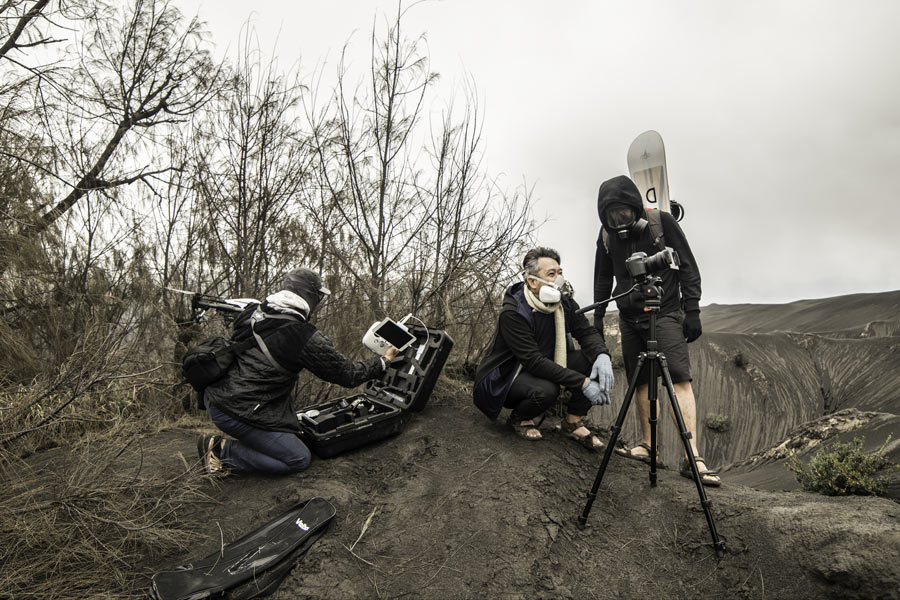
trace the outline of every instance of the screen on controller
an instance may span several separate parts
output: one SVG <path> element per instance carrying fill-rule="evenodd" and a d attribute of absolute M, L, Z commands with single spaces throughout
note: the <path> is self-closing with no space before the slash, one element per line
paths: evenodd
<path fill-rule="evenodd" d="M 405 330 L 392 321 L 388 320 L 376 329 L 375 333 L 396 348 L 401 348 L 410 342 L 415 341 L 415 336 Z"/>

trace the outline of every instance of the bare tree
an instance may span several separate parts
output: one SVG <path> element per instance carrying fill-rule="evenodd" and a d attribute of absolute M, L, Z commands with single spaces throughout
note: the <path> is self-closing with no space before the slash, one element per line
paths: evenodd
<path fill-rule="evenodd" d="M 485 174 L 481 161 L 482 125 L 474 85 L 468 88 L 461 114 L 448 107 L 435 125 L 430 122 L 426 93 L 437 76 L 430 71 L 421 38 L 405 39 L 401 28 L 403 12 L 401 7 L 381 38 L 372 31 L 372 55 L 367 84 L 348 90 L 351 77 L 343 59 L 340 64 L 336 89 L 329 106 L 319 112 L 307 107 L 317 154 L 316 184 L 307 198 L 307 209 L 321 234 L 321 249 L 327 256 L 328 271 L 343 274 L 338 280 L 346 290 L 346 299 L 337 298 L 347 314 L 347 305 L 364 299 L 369 308 L 368 319 L 402 307 L 440 326 L 465 332 L 484 308 L 495 304 L 499 283 L 509 279 L 519 249 L 528 243 L 532 226 L 529 194 L 505 192 Z"/>
<path fill-rule="evenodd" d="M 302 188 L 307 180 L 312 154 L 300 129 L 298 108 L 304 88 L 295 74 L 279 74 L 276 62 L 264 62 L 252 31 L 245 28 L 241 44 L 242 52 L 229 84 L 202 126 L 195 149 L 198 166 L 195 182 L 206 220 L 208 256 L 217 277 L 227 281 L 229 292 L 236 295 L 258 294 L 303 257 L 305 245 L 299 203 Z"/>
<path fill-rule="evenodd" d="M 135 157 L 142 145 L 152 141 L 155 128 L 180 123 L 210 100 L 217 84 L 219 71 L 205 48 L 199 22 L 195 19 L 186 23 L 178 10 L 169 1 L 135 0 L 132 5 L 120 10 L 109 9 L 92 21 L 94 26 L 80 41 L 79 66 L 72 71 L 65 88 L 66 98 L 46 103 L 43 89 L 38 89 L 38 104 L 46 109 L 44 117 L 49 139 L 58 151 L 54 177 L 69 188 L 47 211 L 39 215 L 30 234 L 43 231 L 90 192 L 101 192 L 138 181 L 149 182 L 151 177 L 172 169 L 172 165 L 150 167 Z M 132 131 L 135 139 L 127 140 Z"/>
<path fill-rule="evenodd" d="M 348 74 L 344 55 L 340 63 L 337 88 L 334 95 L 330 119 L 313 127 L 319 163 L 320 185 L 327 190 L 331 200 L 329 206 L 340 216 L 341 226 L 352 235 L 352 245 L 332 246 L 331 253 L 364 291 L 371 309 L 376 314 L 384 314 L 385 283 L 427 220 L 430 210 L 429 197 L 418 183 L 417 149 L 412 138 L 423 117 L 426 91 L 437 76 L 430 71 L 427 57 L 422 50 L 422 38 L 411 40 L 404 38 L 401 28 L 402 10 L 399 6 L 397 15 L 381 41 L 373 28 L 371 40 L 372 54 L 367 93 L 358 87 L 353 91 L 348 90 Z"/>

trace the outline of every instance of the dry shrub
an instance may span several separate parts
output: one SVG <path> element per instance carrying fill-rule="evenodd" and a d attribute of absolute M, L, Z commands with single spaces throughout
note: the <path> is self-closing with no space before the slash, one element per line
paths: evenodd
<path fill-rule="evenodd" d="M 147 558 L 182 550 L 198 538 L 192 523 L 179 520 L 178 511 L 187 503 L 208 499 L 201 490 L 204 481 L 197 464 L 186 464 L 176 472 L 161 476 L 160 469 L 146 469 L 134 426 L 119 425 L 102 437 L 85 438 L 70 450 L 58 449 L 38 456 L 44 464 L 27 463 L 6 455 L 0 469 L 0 576 L 0 597 L 6 598 L 141 597 L 148 583 L 142 565 Z"/>
<path fill-rule="evenodd" d="M 706 427 L 713 431 L 723 433 L 730 430 L 731 422 L 730 417 L 726 415 L 717 413 L 707 413 L 705 420 Z"/>
<path fill-rule="evenodd" d="M 436 404 L 457 404 L 471 401 L 472 395 L 472 382 L 466 371 L 465 366 L 459 361 L 448 360 L 441 373 L 436 383 L 429 402 Z"/>
<path fill-rule="evenodd" d="M 863 450 L 864 438 L 854 438 L 851 443 L 837 442 L 829 447 L 818 450 L 806 468 L 797 457 L 792 457 L 785 465 L 796 473 L 797 479 L 804 490 L 831 496 L 856 495 L 882 495 L 888 485 L 888 478 L 878 473 L 900 469 L 900 465 L 895 464 L 883 454 L 890 439 L 889 435 L 883 445 L 873 453 L 868 454 Z"/>
<path fill-rule="evenodd" d="M 84 334 L 67 360 L 55 370 L 48 370 L 26 385 L 8 383 L 0 389 L 0 448 L 24 457 L 40 449 L 57 446 L 85 433 L 111 427 L 120 421 L 140 416 L 142 421 L 157 421 L 174 416 L 178 401 L 175 397 L 176 384 L 168 380 L 168 364 L 151 365 L 137 355 L 135 344 L 127 328 L 95 322 Z"/>

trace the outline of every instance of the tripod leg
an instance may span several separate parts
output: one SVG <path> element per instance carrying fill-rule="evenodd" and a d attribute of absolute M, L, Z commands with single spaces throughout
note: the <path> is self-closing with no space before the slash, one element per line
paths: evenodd
<path fill-rule="evenodd" d="M 676 396 L 674 388 L 664 355 L 659 356 L 662 375 L 668 394 L 672 410 L 676 420 L 685 452 L 688 456 L 693 478 L 708 525 L 716 555 L 720 559 L 724 553 L 724 542 L 719 539 L 711 512 L 711 501 L 707 498 L 696 463 L 694 454 L 690 442 L 691 434 L 687 429 Z"/>
<path fill-rule="evenodd" d="M 639 375 L 646 360 L 646 353 L 640 353 L 636 367 L 616 420 L 610 428 L 611 435 L 592 487 L 588 495 L 588 499 L 582 514 L 577 518 L 577 528 L 583 529 L 605 472 L 624 422 L 636 388 Z"/>
<path fill-rule="evenodd" d="M 657 447 L 658 417 L 658 385 L 656 372 L 656 368 L 659 354 L 654 350 L 649 353 L 648 376 L 648 391 L 650 439 L 650 448 L 649 452 L 650 466 L 649 478 L 651 487 L 656 487 L 657 483 L 657 459 L 658 451 Z"/>

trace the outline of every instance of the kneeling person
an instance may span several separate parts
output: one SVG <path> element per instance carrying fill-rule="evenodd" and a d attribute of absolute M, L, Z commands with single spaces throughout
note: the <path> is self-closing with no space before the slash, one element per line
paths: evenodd
<path fill-rule="evenodd" d="M 579 305 L 564 291 L 569 290 L 562 275 L 559 255 L 554 249 L 539 247 L 528 251 L 523 261 L 524 281 L 513 284 L 505 293 L 495 335 L 488 352 L 477 369 L 473 394 L 475 403 L 490 419 L 496 419 L 503 407 L 512 409 L 508 422 L 517 434 L 528 440 L 538 440 L 543 437 L 533 421 L 552 407 L 562 387 L 571 391 L 566 417 L 560 422 L 562 431 L 592 450 L 600 450 L 604 445 L 583 423 L 591 405 L 607 404 L 613 383 L 612 365 L 603 337 L 582 315 L 575 313 Z M 577 351 L 568 345 L 568 333 L 578 341 L 582 349 Z"/>
<path fill-rule="evenodd" d="M 382 375 L 398 351 L 392 346 L 384 356 L 353 362 L 337 351 L 331 341 L 307 320 L 328 293 L 317 272 L 301 267 L 287 275 L 280 291 L 268 296 L 262 304 L 250 304 L 235 320 L 232 341 L 242 342 L 256 335 L 263 339 L 264 347 L 259 344 L 237 355 L 226 376 L 205 389 L 204 398 L 209 415 L 217 427 L 235 439 L 209 435 L 202 436 L 198 442 L 198 450 L 208 472 L 220 471 L 224 465 L 238 471 L 255 471 L 271 473 L 292 473 L 305 470 L 310 462 L 310 451 L 297 435 L 301 428 L 291 401 L 291 395 L 300 371 L 307 369 L 323 380 L 346 387 L 354 387 Z"/>

